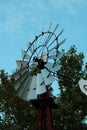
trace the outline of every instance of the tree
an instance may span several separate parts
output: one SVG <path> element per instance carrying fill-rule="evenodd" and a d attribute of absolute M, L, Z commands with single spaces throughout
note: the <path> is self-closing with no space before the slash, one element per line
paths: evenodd
<path fill-rule="evenodd" d="M 27 102 L 22 100 L 17 97 L 13 86 L 14 82 L 11 78 L 11 77 L 7 76 L 9 75 L 5 73 L 4 70 L 1 70 L 0 73 L 0 81 L 1 79 L 0 86 L 0 113 L 1 111 L 0 130 L 6 129 L 4 130 L 22 130 L 27 129 L 25 130 L 29 129 L 34 130 L 35 124 L 34 126 L 35 122 L 35 110 L 30 102 Z"/>
<path fill-rule="evenodd" d="M 85 120 L 87 115 L 87 96 L 85 95 L 81 92 L 79 87 L 78 84 L 79 79 L 83 77 L 87 79 L 87 74 L 85 69 L 83 69 L 84 64 L 84 60 L 83 62 L 84 57 L 83 53 L 81 53 L 77 54 L 77 50 L 75 46 L 73 46 L 67 51 L 69 52 L 65 53 L 63 57 L 60 61 L 61 65 L 62 65 L 61 69 L 58 74 L 60 90 L 60 94 L 56 101 L 57 103 L 59 108 L 55 112 L 55 118 L 56 130 L 58 129 L 65 130 L 85 130 L 87 129 L 87 125 Z"/>

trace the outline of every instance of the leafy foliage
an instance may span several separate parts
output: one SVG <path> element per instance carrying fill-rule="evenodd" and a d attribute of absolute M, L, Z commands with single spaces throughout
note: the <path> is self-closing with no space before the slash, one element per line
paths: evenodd
<path fill-rule="evenodd" d="M 35 111 L 31 103 L 29 102 L 24 101 L 18 98 L 16 95 L 15 91 L 13 87 L 13 83 L 14 81 L 6 74 L 5 73 L 3 69 L 0 73 L 0 77 L 1 81 L 0 86 L 0 106 L 1 118 L 0 122 L 1 128 L 0 126 L 1 130 L 5 129 L 8 130 L 13 130 L 11 129 L 18 130 L 24 130 L 24 128 L 28 128 L 32 130 L 34 129 L 34 125 L 32 124 L 35 124 Z"/>
<path fill-rule="evenodd" d="M 62 65 L 62 67 L 59 73 L 59 77 L 58 75 L 59 80 L 59 84 L 61 93 L 57 99 L 57 103 L 59 107 L 59 108 L 56 112 L 55 110 L 56 115 L 55 113 L 56 118 L 55 116 L 56 125 L 57 123 L 56 129 L 67 130 L 85 130 L 87 129 L 87 125 L 85 121 L 85 119 L 87 115 L 87 99 L 86 95 L 85 95 L 81 92 L 79 87 L 78 84 L 79 79 L 82 78 L 82 77 L 87 79 L 86 75 L 87 75 L 86 71 L 83 68 L 83 61 L 84 57 L 83 53 L 81 53 L 77 54 L 77 48 L 76 50 L 75 46 L 72 46 L 68 52 L 64 54 L 64 55 L 60 62 Z M 62 76 L 60 75 L 62 72 Z M 57 119 L 58 117 L 58 121 Z"/>

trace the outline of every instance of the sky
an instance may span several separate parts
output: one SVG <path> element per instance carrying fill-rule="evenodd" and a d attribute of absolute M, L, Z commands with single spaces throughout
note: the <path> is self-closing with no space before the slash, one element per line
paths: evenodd
<path fill-rule="evenodd" d="M 38 0 L 0 0 L 0 70 L 4 68 L 6 72 L 10 74 L 16 69 L 16 60 L 21 59 L 21 49 L 27 49 L 27 46 L 28 42 L 32 42 L 35 37 L 35 35 L 40 34 L 43 28 L 47 31 L 50 24 L 52 21 L 52 27 L 55 28 L 56 24 L 60 24 L 59 25 L 58 31 L 64 29 L 63 36 L 67 39 L 65 43 L 62 45 L 61 49 L 65 49 L 67 51 L 72 45 L 76 45 L 77 49 L 79 52 L 83 52 L 85 55 L 85 61 L 87 56 L 87 50 L 86 52 L 87 46 L 87 38 L 86 34 L 87 28 L 87 0 Z"/>

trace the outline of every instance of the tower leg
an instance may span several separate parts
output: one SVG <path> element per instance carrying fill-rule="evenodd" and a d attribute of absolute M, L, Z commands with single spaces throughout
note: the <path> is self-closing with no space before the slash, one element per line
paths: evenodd
<path fill-rule="evenodd" d="M 54 130 L 53 123 L 51 115 L 51 109 L 48 104 L 44 103 L 46 104 L 42 103 L 46 106 L 45 107 L 43 106 L 42 108 L 38 108 L 38 110 L 36 122 L 36 130 Z"/>
<path fill-rule="evenodd" d="M 51 111 L 50 107 L 47 106 L 46 113 L 47 125 L 47 130 L 54 130 L 54 127 L 52 118 Z"/>
<path fill-rule="evenodd" d="M 40 120 L 41 109 L 39 108 L 38 110 L 36 122 L 36 130 L 39 130 Z"/>

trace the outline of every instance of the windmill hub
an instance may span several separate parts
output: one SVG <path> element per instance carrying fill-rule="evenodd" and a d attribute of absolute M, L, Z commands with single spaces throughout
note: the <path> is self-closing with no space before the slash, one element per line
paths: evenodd
<path fill-rule="evenodd" d="M 46 66 L 43 66 L 47 63 L 42 60 L 44 59 L 39 59 L 38 57 L 34 57 L 33 60 L 33 61 L 38 63 L 38 66 L 36 66 L 40 69 L 42 69 Z"/>

